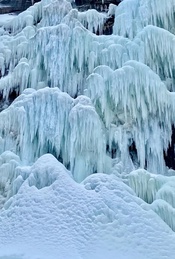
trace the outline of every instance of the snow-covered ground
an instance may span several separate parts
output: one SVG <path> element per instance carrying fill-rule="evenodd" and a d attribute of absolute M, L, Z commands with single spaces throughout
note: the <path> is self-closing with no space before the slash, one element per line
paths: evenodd
<path fill-rule="evenodd" d="M 26 179 L 19 190 L 16 196 L 14 196 L 6 203 L 5 208 L 1 213 L 0 226 L 1 231 L 0 234 L 1 241 L 0 248 L 0 255 L 26 254 L 26 258 L 51 258 L 66 259 L 70 258 L 97 259 L 109 258 L 128 259 L 138 258 L 139 259 L 174 258 L 175 241 L 173 242 L 175 236 L 169 227 L 151 210 L 147 206 L 144 202 L 135 196 L 132 190 L 115 176 L 100 174 L 90 176 L 81 184 L 76 183 L 71 177 L 69 173 L 55 158 L 50 155 L 44 155 L 30 168 L 22 167 L 20 176 L 16 179 L 19 183 L 22 174 Z"/>

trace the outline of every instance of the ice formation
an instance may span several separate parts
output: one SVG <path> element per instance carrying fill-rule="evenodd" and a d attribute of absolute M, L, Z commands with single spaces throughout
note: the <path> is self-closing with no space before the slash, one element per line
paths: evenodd
<path fill-rule="evenodd" d="M 80 12 L 72 7 L 71 1 L 61 0 L 42 0 L 3 25 L 0 31 L 0 147 L 0 228 L 2 228 L 2 238 L 9 225 L 12 230 L 17 220 L 15 230 L 18 246 L 30 227 L 37 230 L 29 234 L 35 238 L 40 231 L 42 236 L 59 221 L 60 226 L 52 232 L 53 244 L 60 234 L 61 252 L 70 240 L 70 249 L 75 252 L 75 259 L 93 257 L 84 253 L 86 246 L 93 251 L 91 239 L 95 242 L 101 237 L 100 245 L 104 242 L 121 252 L 117 256 L 142 258 L 145 253 L 151 259 L 174 258 L 174 242 L 169 241 L 175 239 L 175 171 L 168 167 L 167 158 L 170 146 L 174 151 L 175 99 L 175 39 L 174 22 L 175 1 L 155 0 L 124 0 L 118 7 L 110 5 L 108 13 L 100 13 L 94 10 Z M 103 35 L 104 24 L 110 16 L 116 14 L 112 35 Z M 148 247 L 152 244 L 162 247 L 157 254 Z M 42 233 L 41 226 L 50 216 L 50 220 Z M 13 233 L 9 244 L 13 251 Z M 21 231 L 22 225 L 27 225 L 26 219 L 31 223 Z M 114 255 L 106 253 L 106 258 L 114 258 Z M 57 258 L 66 259 L 68 250 L 65 254 Z M 124 253 L 126 244 L 130 255 Z M 144 239 L 145 233 L 150 235 L 148 239 Z M 3 245 L 8 246 L 6 237 Z M 20 215 L 26 215 L 25 221 Z M 47 242 L 51 237 L 47 234 Z M 77 246 L 82 250 L 77 252 Z M 67 233 L 71 229 L 70 237 Z M 167 249 L 171 242 L 171 249 Z"/>
<path fill-rule="evenodd" d="M 90 99 L 84 96 L 80 96 L 73 100 L 68 94 L 62 92 L 57 88 L 45 88 L 37 91 L 33 89 L 25 90 L 23 94 L 18 97 L 8 109 L 2 111 L 1 116 L 0 130 L 2 138 L 1 143 L 2 152 L 8 150 L 12 151 L 19 156 L 22 162 L 27 165 L 33 162 L 42 155 L 49 152 L 53 154 L 71 170 L 77 181 L 81 182 L 87 175 L 91 174 L 95 171 L 100 173 L 103 172 L 103 156 L 105 159 L 105 146 L 102 140 L 104 138 L 103 134 L 102 125 L 98 115 L 93 107 Z"/>

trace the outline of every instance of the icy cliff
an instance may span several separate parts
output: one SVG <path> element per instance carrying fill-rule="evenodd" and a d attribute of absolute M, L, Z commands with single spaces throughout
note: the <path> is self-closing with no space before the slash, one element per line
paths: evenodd
<path fill-rule="evenodd" d="M 35 244 L 36 250 L 31 258 L 49 258 L 48 250 L 53 252 L 50 258 L 66 259 L 71 258 L 92 258 L 96 259 L 109 258 L 124 258 L 174 259 L 175 239 L 175 177 L 174 156 L 175 94 L 175 35 L 174 27 L 175 1 L 141 0 L 125 0 L 117 7 L 111 4 L 108 14 L 90 10 L 81 13 L 72 8 L 71 1 L 59 0 L 42 0 L 2 26 L 0 32 L 0 165 L 0 243 L 0 255 L 16 254 L 28 256 L 30 248 Z M 112 35 L 102 35 L 104 25 L 111 13 L 116 15 Z M 157 252 L 156 246 L 161 247 Z M 45 249 L 41 254 L 44 245 Z M 95 251 L 93 255 L 90 251 Z"/>

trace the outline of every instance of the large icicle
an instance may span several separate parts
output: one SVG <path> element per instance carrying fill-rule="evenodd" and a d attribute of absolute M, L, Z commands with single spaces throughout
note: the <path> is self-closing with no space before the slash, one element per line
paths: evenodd
<path fill-rule="evenodd" d="M 104 13 L 100 13 L 93 9 L 85 12 L 82 12 L 78 14 L 78 18 L 85 28 L 86 27 L 89 31 L 101 34 L 103 31 L 103 26 L 105 21 L 107 17 L 108 16 Z"/>
<path fill-rule="evenodd" d="M 145 201 L 150 204 L 152 204 L 150 206 L 175 232 L 175 222 L 174 218 L 175 214 L 175 175 L 170 177 L 159 175 L 157 175 L 151 174 L 144 170 L 139 169 L 130 173 L 128 176 L 128 183 L 130 187 L 134 190 L 138 197 L 142 198 Z"/>
<path fill-rule="evenodd" d="M 79 97 L 74 100 L 67 94 L 62 92 L 57 88 L 50 89 L 46 88 L 38 91 L 28 90 L 15 100 L 15 101 L 8 109 L 3 111 L 0 115 L 0 133 L 3 139 L 2 142 L 2 152 L 6 150 L 11 150 L 20 156 L 21 159 L 26 165 L 32 162 L 45 153 L 49 152 L 55 155 L 65 165 L 70 168 L 76 180 L 79 181 L 83 180 L 86 176 L 94 172 L 103 172 L 105 148 L 105 138 L 103 143 L 102 139 L 103 139 L 102 125 L 96 112 L 88 97 Z"/>
<path fill-rule="evenodd" d="M 161 4 L 159 0 L 124 0 L 116 9 L 115 16 L 114 33 L 125 37 L 134 38 L 137 34 L 141 30 L 148 25 L 154 25 L 165 29 L 169 31 L 174 34 L 175 33 L 174 26 L 175 19 L 174 15 L 175 9 L 175 4 L 174 0 L 169 0 L 168 2 L 165 0 L 161 0 Z"/>
<path fill-rule="evenodd" d="M 140 63 L 133 61 L 128 61 L 122 68 L 115 71 L 111 70 L 109 67 L 101 66 L 97 67 L 87 80 L 87 94 L 93 101 L 96 107 L 109 130 L 111 123 L 117 126 L 113 133 L 113 137 L 120 150 L 126 150 L 123 154 L 123 158 L 127 156 L 128 148 L 130 139 L 135 142 L 141 167 L 144 168 L 146 160 L 148 170 L 155 173 L 163 173 L 166 171 L 164 164 L 163 150 L 166 150 L 171 139 L 171 126 L 174 120 L 174 111 L 174 94 L 170 94 L 158 76 L 151 71 L 148 67 Z M 120 127 L 122 131 L 118 131 Z"/>
<path fill-rule="evenodd" d="M 75 179 L 80 183 L 85 177 L 94 172 L 104 172 L 103 170 L 105 162 L 105 158 L 103 153 L 105 149 L 105 136 L 102 135 L 101 127 L 101 123 L 97 114 L 88 97 L 80 96 L 75 100 L 75 107 L 71 110 L 70 115 L 70 129 L 71 133 L 70 138 L 70 150 L 71 156 L 70 160 L 71 164 L 71 168 L 73 172 L 76 172 Z M 97 156 L 97 160 L 93 159 Z"/>
<path fill-rule="evenodd" d="M 24 78 L 23 69 L 18 70 L 18 77 L 26 81 L 25 86 L 20 87 L 16 81 L 15 74 L 11 73 L 11 80 L 13 84 L 9 83 L 9 77 L 0 80 L 0 84 L 6 98 L 12 89 L 19 86 L 19 93 L 26 87 L 31 87 L 37 89 L 47 85 L 54 87 L 58 87 L 62 90 L 67 92 L 72 96 L 77 96 L 77 94 L 83 94 L 84 86 L 86 78 L 91 74 L 96 66 L 102 65 L 106 65 L 115 70 L 123 65 L 127 60 L 134 60 L 142 62 L 148 65 L 154 72 L 158 73 L 162 80 L 166 82 L 170 90 L 174 90 L 174 56 L 170 53 L 175 53 L 174 48 L 174 35 L 162 29 L 152 26 L 148 26 L 140 32 L 139 29 L 136 37 L 131 41 L 117 35 L 105 36 L 98 37 L 85 29 L 83 25 L 90 24 L 86 26 L 91 30 L 98 30 L 98 27 L 102 25 L 105 15 L 96 15 L 97 12 L 91 10 L 81 14 L 76 10 L 72 10 L 69 2 L 59 0 L 53 2 L 43 1 L 25 12 L 31 12 L 31 16 L 38 16 L 39 8 L 41 13 L 39 19 L 40 23 L 32 24 L 26 27 L 22 27 L 21 30 L 15 29 L 11 36 L 7 35 L 2 35 L 2 47 L 0 49 L 3 53 L 0 64 L 2 76 L 9 71 L 13 73 L 22 58 L 27 58 L 29 64 L 28 79 Z M 11 25 L 15 25 L 17 20 L 25 19 L 18 16 Z M 165 36 L 167 39 L 166 47 L 159 42 L 163 42 Z M 94 20 L 94 15 L 98 20 Z"/>
<path fill-rule="evenodd" d="M 9 151 L 6 151 L 0 155 L 0 209 L 1 209 L 3 205 L 9 198 L 15 194 L 13 191 L 13 187 L 12 186 L 17 176 L 17 174 L 15 171 L 15 170 L 20 164 L 21 163 L 19 157 L 13 153 Z"/>

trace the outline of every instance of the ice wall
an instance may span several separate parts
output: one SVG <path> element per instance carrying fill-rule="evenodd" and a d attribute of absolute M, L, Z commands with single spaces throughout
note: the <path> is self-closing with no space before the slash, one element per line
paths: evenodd
<path fill-rule="evenodd" d="M 31 165 L 41 156 L 48 152 L 52 154 L 70 170 L 75 180 L 80 182 L 93 173 L 115 174 L 135 191 L 137 195 L 150 205 L 174 231 L 174 209 L 170 198 L 175 189 L 163 195 L 159 187 L 163 178 L 156 178 L 156 183 L 150 186 L 147 182 L 150 175 L 157 174 L 165 175 L 165 179 L 169 179 L 167 166 L 164 159 L 165 154 L 171 142 L 172 127 L 175 123 L 175 98 L 174 94 L 175 70 L 174 1 L 146 0 L 125 0 L 117 7 L 112 6 L 108 14 L 103 14 L 93 10 L 81 13 L 72 7 L 70 2 L 59 0 L 54 1 L 42 0 L 3 26 L 0 32 L 0 91 L 3 110 L 0 114 L 1 155 L 10 151 L 14 153 L 22 164 L 26 166 Z M 7 189 L 11 190 L 16 168 L 12 166 L 10 160 L 6 170 L 11 172 L 7 179 L 12 179 L 9 185 L 3 183 L 7 181 L 2 179 L 2 204 L 9 196 Z M 112 35 L 96 35 L 103 31 L 104 22 L 115 10 L 115 21 Z M 140 175 L 130 172 L 140 168 L 143 182 L 140 186 Z M 6 109 L 14 92 L 18 98 Z M 163 202 L 159 204 L 160 194 Z"/>

